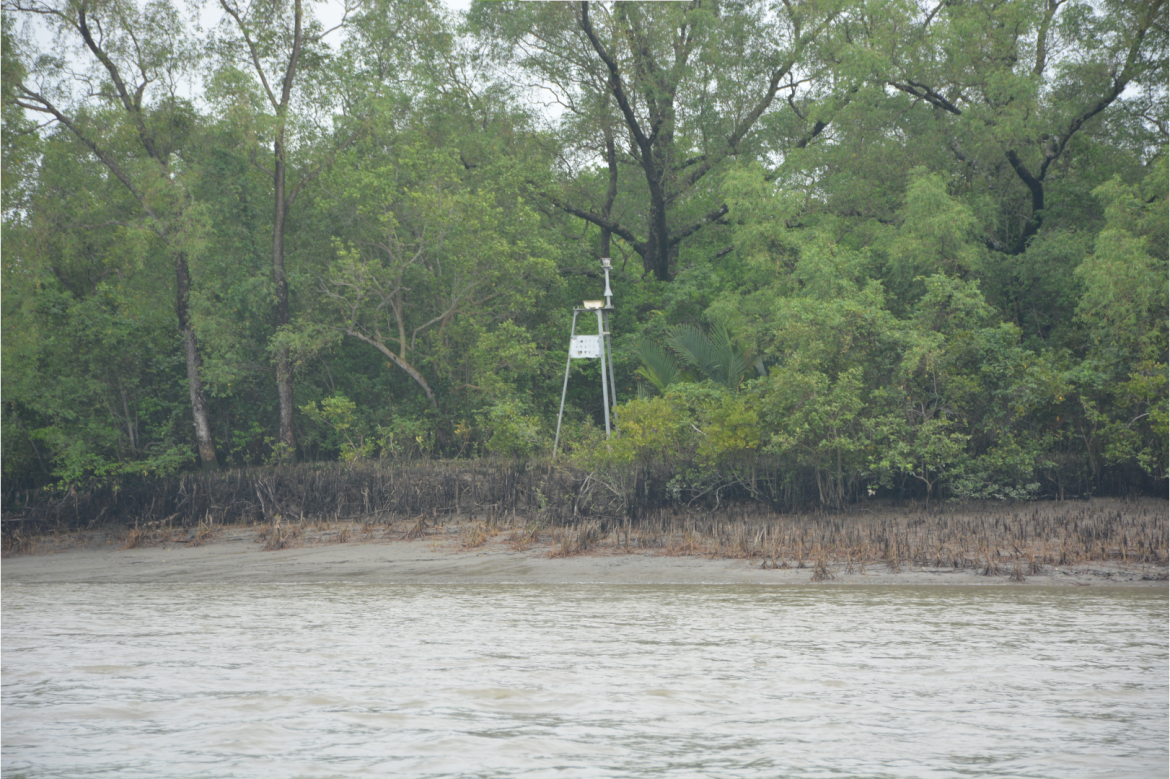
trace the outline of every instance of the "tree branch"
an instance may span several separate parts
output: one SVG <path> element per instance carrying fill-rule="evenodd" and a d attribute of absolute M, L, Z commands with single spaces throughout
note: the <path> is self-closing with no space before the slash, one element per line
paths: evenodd
<path fill-rule="evenodd" d="M 135 91 L 135 96 L 131 98 L 121 73 L 113 61 L 94 39 L 90 30 L 86 13 L 87 2 L 82 2 L 78 8 L 78 23 L 77 28 L 87 46 L 109 74 L 124 108 L 134 121 L 140 140 L 150 157 L 166 165 L 166 161 L 159 159 L 154 143 L 148 132 L 141 114 L 141 99 L 147 84 L 143 84 Z"/>
<path fill-rule="evenodd" d="M 926 101 L 937 107 L 947 111 L 957 116 L 962 115 L 962 110 L 925 85 L 910 81 L 903 83 L 892 81 L 886 81 L 888 85 L 913 96 Z"/>
<path fill-rule="evenodd" d="M 705 175 L 712 167 L 724 158 L 738 152 L 739 145 L 766 110 L 771 106 L 780 87 L 781 80 L 790 73 L 806 46 L 820 35 L 836 16 L 836 12 L 830 14 L 812 31 L 803 36 L 799 35 L 799 25 L 795 19 L 793 23 L 798 31 L 793 49 L 788 59 L 771 72 L 765 94 L 752 110 L 744 116 L 725 140 L 725 150 L 713 158 L 705 155 L 699 167 L 689 173 L 686 178 L 687 185 L 692 185 Z M 809 138 L 800 144 L 801 148 L 818 135 L 828 124 L 819 122 L 819 126 Z"/>
<path fill-rule="evenodd" d="M 728 213 L 729 208 L 725 203 L 717 208 L 709 212 L 697 221 L 675 233 L 669 240 L 669 245 L 674 246 L 679 244 L 680 242 L 696 232 L 703 227 L 711 223 L 716 221 Z"/>
<path fill-rule="evenodd" d="M 641 255 L 647 244 L 638 240 L 632 232 L 620 224 L 552 197 L 548 197 L 554 206 L 607 230 L 620 237 L 635 248 Z"/>
<path fill-rule="evenodd" d="M 238 11 L 225 0 L 220 0 L 221 7 L 235 20 L 249 50 L 254 67 L 260 79 L 266 94 L 274 110 L 279 112 L 281 104 L 276 98 L 269 84 L 260 60 L 257 48 L 248 32 L 247 28 Z"/>
<path fill-rule="evenodd" d="M 598 38 L 588 16 L 589 2 L 583 0 L 580 4 L 579 24 L 588 37 L 591 45 L 605 64 L 610 74 L 608 86 L 615 98 L 630 130 L 644 157 L 649 158 L 651 151 L 651 142 L 643 132 L 634 113 L 623 88 L 621 76 L 616 63 Z"/>
<path fill-rule="evenodd" d="M 168 234 L 164 224 L 151 207 L 128 175 L 111 155 L 102 148 L 49 100 L 42 95 L 30 90 L 23 84 L 18 84 L 20 91 L 33 102 L 28 102 L 18 99 L 13 103 L 28 110 L 52 115 L 57 121 L 71 131 L 127 189 L 152 220 L 152 228 L 164 241 L 168 241 Z"/>
<path fill-rule="evenodd" d="M 345 330 L 346 334 L 376 348 L 414 380 L 424 392 L 432 408 L 438 410 L 437 402 L 433 391 L 422 374 L 409 363 L 383 344 L 380 339 L 371 338 L 353 327 L 347 327 Z"/>

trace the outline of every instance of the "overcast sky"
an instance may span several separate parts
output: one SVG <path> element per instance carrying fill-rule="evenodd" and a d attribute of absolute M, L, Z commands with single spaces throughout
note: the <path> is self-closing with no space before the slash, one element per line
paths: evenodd
<path fill-rule="evenodd" d="M 314 14 L 328 27 L 335 25 L 341 17 L 344 7 L 344 0 L 327 0 L 322 3 L 313 3 L 312 8 Z M 224 14 L 220 5 L 217 1 L 212 0 L 211 2 L 205 2 L 201 9 L 200 24 L 205 29 L 209 29 L 217 24 Z M 471 0 L 441 0 L 445 6 L 455 12 L 464 11 L 470 6 Z"/>

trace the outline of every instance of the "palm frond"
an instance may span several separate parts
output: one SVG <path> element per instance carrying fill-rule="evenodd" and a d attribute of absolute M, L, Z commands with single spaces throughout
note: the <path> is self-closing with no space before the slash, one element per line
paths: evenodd
<path fill-rule="evenodd" d="M 693 325 L 681 325 L 671 330 L 667 340 L 668 346 L 687 362 L 700 370 L 707 378 L 736 392 L 753 361 L 750 355 L 735 343 L 725 325 L 717 322 L 707 334 Z"/>
<path fill-rule="evenodd" d="M 718 348 L 702 330 L 692 325 L 684 324 L 673 328 L 669 333 L 665 343 L 685 361 L 696 368 L 708 378 L 718 383 L 725 383 L 726 368 L 723 364 L 723 356 Z"/>
<path fill-rule="evenodd" d="M 654 343 L 648 342 L 639 342 L 634 344 L 634 352 L 642 364 L 634 373 L 651 384 L 660 393 L 664 393 L 669 385 L 683 379 L 683 373 L 673 358 Z"/>
<path fill-rule="evenodd" d="M 747 371 L 748 361 L 746 353 L 736 345 L 726 327 L 722 323 L 718 323 L 711 329 L 710 336 L 713 344 L 720 355 L 720 362 L 724 370 L 723 383 L 733 392 L 737 391 L 739 385 Z"/>

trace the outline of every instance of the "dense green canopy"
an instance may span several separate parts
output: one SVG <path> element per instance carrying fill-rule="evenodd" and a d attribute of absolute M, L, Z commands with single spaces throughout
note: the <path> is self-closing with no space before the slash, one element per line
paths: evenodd
<path fill-rule="evenodd" d="M 345 0 L 346 8 L 304 0 L 205 0 L 202 9 L 163 0 L 3 0 L 3 489 L 73 485 L 188 469 L 306 460 L 548 455 L 552 447 L 573 306 L 601 295 L 600 257 L 613 257 L 619 440 L 602 445 L 598 364 L 574 361 L 563 439 L 575 465 L 640 474 L 680 500 L 731 494 L 782 503 L 840 504 L 879 490 L 934 497 L 1042 497 L 1167 488 L 1168 116 L 1165 0 L 1013 0 L 955 3 L 932 0 L 696 0 L 662 3 L 477 2 L 460 15 L 433 1 Z"/>

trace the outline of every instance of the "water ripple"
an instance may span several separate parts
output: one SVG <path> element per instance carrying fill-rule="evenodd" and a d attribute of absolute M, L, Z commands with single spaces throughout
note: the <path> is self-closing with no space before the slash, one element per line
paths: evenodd
<path fill-rule="evenodd" d="M 2 776 L 143 776 L 674 777 L 1080 777 L 1167 776 L 1167 593 L 1155 590 L 1047 590 L 1026 588 L 800 588 L 593 586 L 468 586 L 338 585 L 231 586 L 24 585 L 4 592 Z"/>

